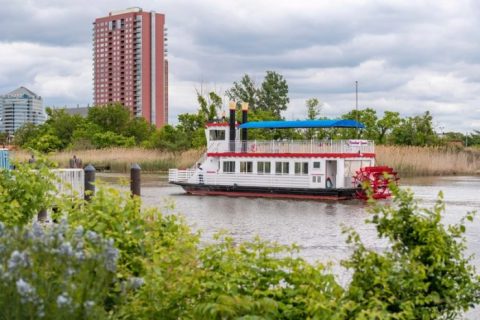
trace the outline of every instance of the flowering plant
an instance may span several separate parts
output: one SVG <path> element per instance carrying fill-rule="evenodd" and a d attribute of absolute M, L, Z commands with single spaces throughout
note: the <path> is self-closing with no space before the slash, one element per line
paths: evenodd
<path fill-rule="evenodd" d="M 113 240 L 105 239 L 92 231 L 86 231 L 80 226 L 74 229 L 68 227 L 65 219 L 61 223 L 43 226 L 36 223 L 30 226 L 22 227 L 7 227 L 0 221 L 0 318 L 7 319 L 28 319 L 47 318 L 58 319 L 77 318 L 100 319 L 106 317 L 105 304 L 109 289 L 115 279 L 115 273 L 117 265 L 118 251 L 114 246 Z"/>

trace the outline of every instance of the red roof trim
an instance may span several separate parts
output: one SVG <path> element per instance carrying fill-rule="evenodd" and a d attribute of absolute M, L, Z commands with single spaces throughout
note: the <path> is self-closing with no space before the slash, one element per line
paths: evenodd
<path fill-rule="evenodd" d="M 376 158 L 374 153 L 320 153 L 246 153 L 224 152 L 222 153 L 207 153 L 207 156 L 214 157 L 271 157 L 275 158 L 276 157 L 283 158 L 287 157 L 302 158 Z"/>

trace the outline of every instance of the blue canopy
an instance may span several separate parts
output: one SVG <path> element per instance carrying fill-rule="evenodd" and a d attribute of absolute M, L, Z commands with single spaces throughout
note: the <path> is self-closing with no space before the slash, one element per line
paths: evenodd
<path fill-rule="evenodd" d="M 262 128 L 266 129 L 295 128 L 366 128 L 363 124 L 354 120 L 299 120 L 297 121 L 271 121 L 249 122 L 240 125 L 239 128 L 244 129 L 253 129 Z"/>

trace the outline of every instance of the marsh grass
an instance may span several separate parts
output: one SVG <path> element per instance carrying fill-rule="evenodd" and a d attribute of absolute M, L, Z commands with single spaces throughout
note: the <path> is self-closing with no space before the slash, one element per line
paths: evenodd
<path fill-rule="evenodd" d="M 441 147 L 386 146 L 376 146 L 376 153 L 377 165 L 387 165 L 395 169 L 401 176 L 458 175 L 462 174 L 469 175 L 480 174 L 480 149 L 468 148 L 464 149 Z M 129 172 L 131 163 L 138 163 L 144 172 L 153 172 L 166 171 L 170 168 L 190 168 L 202 155 L 205 150 L 190 150 L 179 153 L 164 152 L 156 150 L 150 150 L 139 148 L 112 148 L 110 149 L 90 150 L 71 152 L 60 152 L 49 155 L 49 159 L 54 162 L 60 167 L 68 167 L 69 160 L 74 154 L 82 160 L 84 165 L 91 163 L 99 169 L 107 169 L 113 172 Z M 31 155 L 26 151 L 14 151 L 14 159 L 25 162 Z"/>
<path fill-rule="evenodd" d="M 138 163 L 144 172 L 153 172 L 166 171 L 170 168 L 187 168 L 193 166 L 198 159 L 202 156 L 204 150 L 191 150 L 175 153 L 156 150 L 149 150 L 141 148 L 108 148 L 110 149 L 87 150 L 71 152 L 66 151 L 49 154 L 48 159 L 55 163 L 60 167 L 68 167 L 69 159 L 75 155 L 82 160 L 84 165 L 91 163 L 97 168 L 114 172 L 129 172 L 131 164 Z M 30 153 L 23 151 L 14 151 L 13 156 L 14 160 L 23 162 L 28 160 Z"/>
<path fill-rule="evenodd" d="M 402 146 L 376 146 L 376 161 L 377 165 L 386 165 L 392 167 L 402 176 L 424 176 L 447 175 L 471 175 L 480 174 L 480 150 L 471 148 L 461 149 L 442 147 L 424 147 Z"/>

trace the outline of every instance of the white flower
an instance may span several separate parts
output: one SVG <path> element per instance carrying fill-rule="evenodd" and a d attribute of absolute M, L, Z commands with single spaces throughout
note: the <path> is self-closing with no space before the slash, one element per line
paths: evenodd
<path fill-rule="evenodd" d="M 72 301 L 72 300 L 67 293 L 66 294 L 65 292 L 58 296 L 56 301 L 59 308 L 65 307 L 70 305 Z"/>
<path fill-rule="evenodd" d="M 59 249 L 60 254 L 67 256 L 73 256 L 73 249 L 70 243 L 71 242 L 65 242 L 63 243 L 62 243 Z"/>
<path fill-rule="evenodd" d="M 20 279 L 16 281 L 17 292 L 18 292 L 21 298 L 22 303 L 35 301 L 36 297 L 35 292 L 35 288 L 34 288 L 27 282 L 20 278 Z"/>
<path fill-rule="evenodd" d="M 44 236 L 44 232 L 43 228 L 39 223 L 35 222 L 34 223 L 32 227 L 34 237 L 39 238 L 43 237 Z"/>
<path fill-rule="evenodd" d="M 95 242 L 97 241 L 99 237 L 97 233 L 93 231 L 89 230 L 88 230 L 86 234 L 88 240 L 92 241 L 90 242 Z"/>
<path fill-rule="evenodd" d="M 139 277 L 133 277 L 129 279 L 130 285 L 130 287 L 134 290 L 136 290 L 141 287 L 144 283 L 145 282 L 143 278 Z"/>
<path fill-rule="evenodd" d="M 9 271 L 13 271 L 18 267 L 27 267 L 29 264 L 28 257 L 26 253 L 27 252 L 20 252 L 16 250 L 14 251 L 13 251 L 8 262 L 8 267 Z"/>
<path fill-rule="evenodd" d="M 112 245 L 114 244 L 113 239 L 109 239 L 108 241 L 107 239 L 107 246 L 104 253 L 105 257 L 105 267 L 108 271 L 112 272 L 115 272 L 116 268 L 116 263 L 119 255 L 119 251 Z"/>

